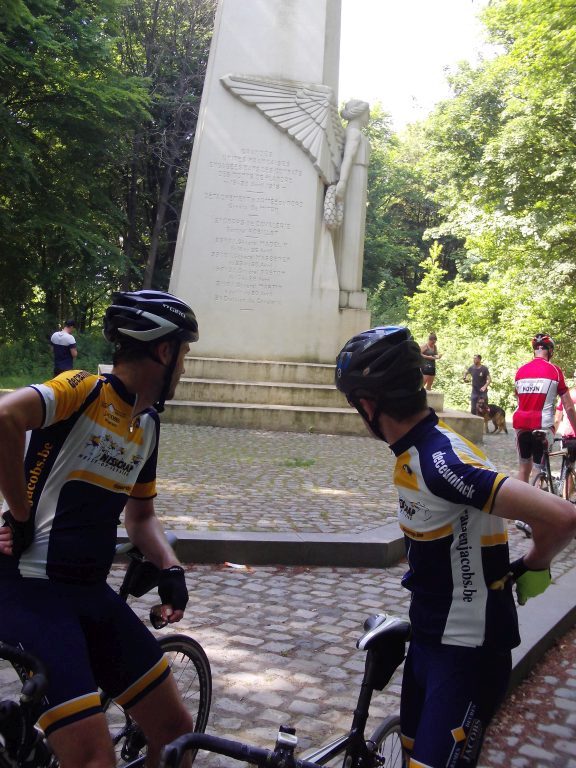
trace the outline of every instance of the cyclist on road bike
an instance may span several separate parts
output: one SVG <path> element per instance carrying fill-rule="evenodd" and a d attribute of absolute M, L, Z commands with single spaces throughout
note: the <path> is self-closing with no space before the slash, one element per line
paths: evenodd
<path fill-rule="evenodd" d="M 477 764 L 485 729 L 506 691 L 511 669 L 511 651 L 520 641 L 511 582 L 515 580 L 519 604 L 543 591 L 550 582 L 549 566 L 553 557 L 571 541 L 576 531 L 576 511 L 570 503 L 497 472 L 482 451 L 443 424 L 429 407 L 422 383 L 420 349 L 406 327 L 379 327 L 362 333 L 349 340 L 337 357 L 336 384 L 362 416 L 372 435 L 388 443 L 397 458 L 393 477 L 399 496 L 398 516 L 405 540 L 409 568 L 401 583 L 411 592 L 410 618 L 413 633 L 405 664 L 401 700 L 401 726 L 403 742 L 413 768 L 469 767 Z M 506 519 L 519 510 L 534 529 L 534 540 L 525 556 L 511 564 L 509 560 Z"/>
<path fill-rule="evenodd" d="M 63 768 L 112 768 L 115 764 L 114 751 L 100 704 L 99 687 L 127 709 L 142 728 L 148 740 L 149 765 L 153 765 L 162 745 L 193 728 L 192 719 L 182 702 L 169 669 L 153 635 L 105 581 L 115 553 L 117 529 L 122 511 L 129 538 L 161 570 L 159 586 L 163 616 L 169 623 L 181 620 L 188 599 L 184 571 L 165 537 L 154 510 L 159 429 L 158 412 L 175 391 L 190 343 L 198 339 L 198 325 L 192 309 L 177 298 L 164 292 L 142 291 L 116 294 L 104 317 L 104 336 L 114 344 L 113 370 L 100 377 L 81 370 L 67 371 L 42 384 L 28 386 L 0 399 L 0 490 L 4 498 L 4 527 L 0 528 L 0 639 L 40 657 L 47 667 L 50 683 L 39 722 Z"/>
<path fill-rule="evenodd" d="M 518 479 L 529 483 L 533 464 L 540 466 L 544 448 L 543 443 L 533 435 L 533 430 L 543 430 L 546 434 L 549 447 L 551 447 L 554 439 L 554 420 L 556 400 L 558 395 L 566 410 L 566 415 L 573 429 L 576 429 L 576 412 L 562 373 L 561 369 L 550 362 L 554 352 L 554 341 L 548 334 L 539 333 L 531 341 L 534 352 L 534 359 L 518 368 L 515 378 L 515 386 L 517 401 L 517 407 L 513 414 L 512 423 L 516 433 L 517 449 L 519 458 Z"/>

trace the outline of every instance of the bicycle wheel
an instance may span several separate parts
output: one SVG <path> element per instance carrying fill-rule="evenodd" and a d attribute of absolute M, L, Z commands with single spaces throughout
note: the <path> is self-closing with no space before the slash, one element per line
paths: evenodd
<path fill-rule="evenodd" d="M 550 486 L 550 482 L 548 476 L 543 472 L 539 472 L 531 481 L 531 485 L 535 486 L 535 487 L 545 491 L 554 493 L 554 488 Z"/>
<path fill-rule="evenodd" d="M 205 732 L 210 709 L 212 693 L 212 681 L 210 665 L 207 656 L 198 642 L 184 635 L 172 635 L 159 638 L 159 643 L 169 662 L 172 673 L 186 707 L 193 717 L 196 732 Z M 146 741 L 140 729 L 123 709 L 108 698 L 103 700 L 103 707 L 106 713 L 117 757 L 117 766 L 123 766 L 145 755 Z"/>
<path fill-rule="evenodd" d="M 571 501 L 572 503 L 576 503 L 576 467 L 572 464 L 567 464 L 563 463 L 561 475 L 561 483 L 562 497 L 567 500 Z"/>
<path fill-rule="evenodd" d="M 387 768 L 405 768 L 405 763 L 401 740 L 400 720 L 399 716 L 389 716 L 383 720 L 373 733 L 371 740 L 376 746 L 376 752 L 381 762 L 379 763 Z"/>

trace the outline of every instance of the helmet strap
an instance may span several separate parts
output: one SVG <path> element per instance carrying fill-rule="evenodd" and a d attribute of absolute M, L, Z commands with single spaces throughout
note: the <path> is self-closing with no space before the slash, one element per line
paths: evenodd
<path fill-rule="evenodd" d="M 348 400 L 353 407 L 358 411 L 365 421 L 374 435 L 379 439 L 385 442 L 387 442 L 380 427 L 379 420 L 382 411 L 382 407 L 379 403 L 375 401 L 375 410 L 371 419 L 362 405 L 359 398 L 348 396 Z"/>
<path fill-rule="evenodd" d="M 176 339 L 170 359 L 167 364 L 163 363 L 156 353 L 156 351 L 149 351 L 149 357 L 156 362 L 164 367 L 164 375 L 162 389 L 157 402 L 154 403 L 154 407 L 158 413 L 162 413 L 164 410 L 165 402 L 169 391 L 180 350 L 180 344 Z"/>

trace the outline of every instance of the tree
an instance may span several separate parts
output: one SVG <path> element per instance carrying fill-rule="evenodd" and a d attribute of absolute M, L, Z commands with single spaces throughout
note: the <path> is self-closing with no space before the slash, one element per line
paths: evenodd
<path fill-rule="evenodd" d="M 422 276 L 422 263 L 428 252 L 429 244 L 424 237 L 426 230 L 439 223 L 438 205 L 434 200 L 434 191 L 425 174 L 422 165 L 425 149 L 421 127 L 417 124 L 410 127 L 402 136 L 392 134 L 389 117 L 379 104 L 372 112 L 368 133 L 371 144 L 371 158 L 369 172 L 365 248 L 364 285 L 369 291 L 370 306 L 375 322 L 396 322 L 405 318 L 407 310 L 406 297 L 413 294 Z M 452 277 L 455 273 L 455 263 L 461 243 L 452 237 L 443 237 L 438 257 L 442 267 Z"/>
<path fill-rule="evenodd" d="M 123 246 L 130 268 L 125 278 L 125 286 L 165 287 L 173 258 L 183 196 L 198 114 L 213 27 L 216 0 L 140 0 L 126 6 L 123 22 L 123 35 L 120 47 L 122 65 L 131 75 L 145 78 L 150 92 L 150 119 L 144 122 L 134 131 L 125 171 L 126 183 L 124 202 L 126 225 L 123 235 Z"/>
<path fill-rule="evenodd" d="M 77 0 L 64 4 L 55 0 L 12 0 L 0 17 L 0 224 L 3 234 L 3 250 L 0 256 L 0 291 L 3 297 L 3 310 L 0 314 L 0 338 L 6 340 L 26 332 L 26 325 L 46 330 L 66 315 L 75 314 L 81 323 L 102 296 L 122 264 L 117 246 L 122 215 L 109 191 L 126 145 L 123 141 L 129 126 L 142 119 L 148 98 L 140 82 L 124 74 L 118 67 L 113 45 L 119 0 Z"/>
<path fill-rule="evenodd" d="M 574 367 L 575 304 L 573 286 L 576 272 L 574 188 L 576 181 L 576 146 L 571 128 L 576 117 L 574 87 L 576 40 L 576 6 L 556 0 L 544 5 L 533 0 L 492 0 L 484 16 L 493 41 L 500 46 L 498 55 L 474 68 L 464 64 L 451 80 L 454 96 L 439 106 L 423 128 L 427 150 L 423 164 L 443 220 L 426 232 L 426 237 L 454 236 L 466 244 L 458 259 L 456 276 L 439 287 L 438 306 L 450 306 L 450 313 L 442 315 L 436 328 L 446 353 L 437 381 L 450 396 L 452 405 L 462 405 L 465 397 L 456 384 L 458 372 L 475 351 L 487 359 L 495 381 L 494 394 L 505 399 L 501 404 L 511 408 L 514 370 L 529 354 L 529 340 L 535 332 L 545 330 L 557 339 L 557 360 L 561 365 Z M 413 323 L 420 328 L 426 307 L 411 302 Z"/>

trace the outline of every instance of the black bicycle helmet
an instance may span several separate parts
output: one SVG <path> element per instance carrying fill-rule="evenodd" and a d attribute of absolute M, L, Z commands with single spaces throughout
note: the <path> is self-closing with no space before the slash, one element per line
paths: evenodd
<path fill-rule="evenodd" d="M 106 339 L 113 343 L 131 340 L 137 342 L 148 343 L 171 338 L 191 342 L 198 340 L 198 324 L 192 309 L 178 298 L 166 292 L 150 290 L 142 290 L 133 292 L 120 292 L 113 295 L 113 303 L 105 312 L 103 333 Z"/>
<path fill-rule="evenodd" d="M 553 353 L 555 345 L 554 340 L 546 333 L 537 333 L 533 338 L 531 342 L 533 350 L 542 349 L 549 351 L 551 353 Z"/>
<path fill-rule="evenodd" d="M 154 405 L 159 414 L 163 411 L 182 343 L 197 341 L 199 337 L 197 320 L 192 309 L 180 299 L 166 292 L 149 290 L 142 290 L 133 292 L 120 292 L 113 295 L 113 303 L 106 311 L 103 321 L 103 334 L 108 341 L 118 345 L 127 344 L 142 346 L 146 350 L 146 354 L 165 368 L 163 386 L 158 400 Z M 155 348 L 156 342 L 177 340 L 169 363 L 165 365 L 158 356 Z"/>
<path fill-rule="evenodd" d="M 419 346 L 414 340 L 408 328 L 400 326 L 377 327 L 361 333 L 349 340 L 338 355 L 336 366 L 335 381 L 337 388 L 348 397 L 358 391 L 375 399 L 384 399 L 391 400 L 407 397 L 420 391 L 422 387 L 422 377 L 421 373 L 422 357 Z"/>
<path fill-rule="evenodd" d="M 421 371 L 422 359 L 420 348 L 413 338 L 408 328 L 401 326 L 385 326 L 375 328 L 362 332 L 348 341 L 337 357 L 335 376 L 336 387 L 345 394 L 350 403 L 360 412 L 376 434 L 383 439 L 378 423 L 382 401 L 401 400 L 417 394 L 422 390 L 423 380 Z M 377 405 L 374 417 L 369 419 L 360 404 L 360 397 L 375 401 Z"/>

